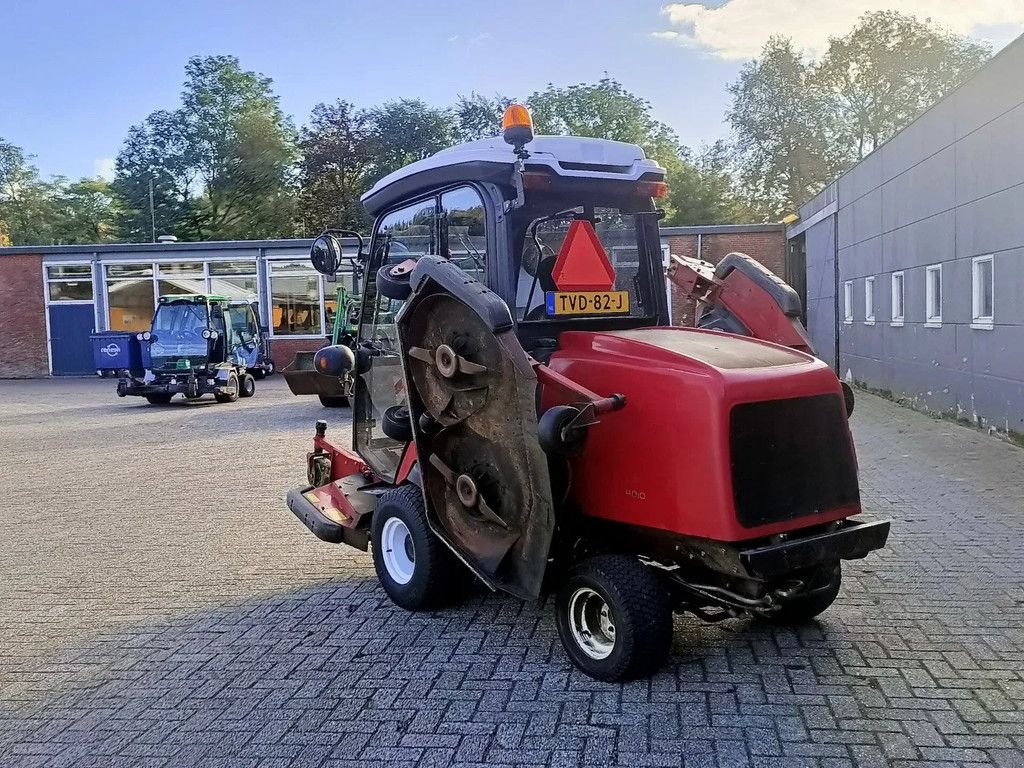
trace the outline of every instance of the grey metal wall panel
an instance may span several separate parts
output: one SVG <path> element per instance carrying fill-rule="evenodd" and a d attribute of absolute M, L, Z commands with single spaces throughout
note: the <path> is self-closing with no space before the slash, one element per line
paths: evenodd
<path fill-rule="evenodd" d="M 956 107 L 956 138 L 961 139 L 1007 111 L 1024 102 L 1024 42 L 1019 38 L 1004 49 L 950 97 Z"/>
<path fill-rule="evenodd" d="M 1021 183 L 1024 177 L 1024 103 L 969 134 L 956 144 L 956 204 L 961 205 Z"/>
<path fill-rule="evenodd" d="M 955 258 L 955 232 L 956 216 L 954 210 L 942 213 L 884 233 L 882 237 L 883 270 L 888 271 L 900 270 L 923 264 L 936 264 Z"/>
<path fill-rule="evenodd" d="M 1024 177 L 1018 185 L 1005 190 L 958 207 L 956 213 L 956 254 L 958 258 L 968 258 L 1024 246 Z"/>
<path fill-rule="evenodd" d="M 883 172 L 883 181 L 889 180 L 954 143 L 956 139 L 955 120 L 956 112 L 955 97 L 950 97 L 933 107 L 925 116 L 911 124 L 876 151 L 882 156 Z"/>
<path fill-rule="evenodd" d="M 885 183 L 882 188 L 882 231 L 890 231 L 952 209 L 955 205 L 954 147 L 947 147 Z"/>
<path fill-rule="evenodd" d="M 828 216 L 806 230 L 805 241 L 807 257 L 806 294 L 807 329 L 816 353 L 823 360 L 835 368 L 837 360 L 835 342 L 836 306 L 835 285 L 836 231 L 835 216 Z"/>

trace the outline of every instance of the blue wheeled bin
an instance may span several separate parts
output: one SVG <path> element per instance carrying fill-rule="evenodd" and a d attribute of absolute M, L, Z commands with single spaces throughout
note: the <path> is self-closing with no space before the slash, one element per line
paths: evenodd
<path fill-rule="evenodd" d="M 107 331 L 90 335 L 95 367 L 99 376 L 117 376 L 126 371 L 142 374 L 144 367 L 141 345 L 134 333 L 119 331 Z"/>

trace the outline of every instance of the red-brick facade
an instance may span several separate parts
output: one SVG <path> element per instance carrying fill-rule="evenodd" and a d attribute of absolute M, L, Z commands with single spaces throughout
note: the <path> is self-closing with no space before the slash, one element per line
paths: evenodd
<path fill-rule="evenodd" d="M 0 262 L 0 378 L 20 378 L 47 375 L 48 363 L 45 306 L 43 291 L 42 256 L 35 254 L 5 255 Z"/>
<path fill-rule="evenodd" d="M 762 227 L 693 227 L 668 229 L 666 233 L 671 253 L 679 256 L 695 258 L 699 256 L 703 260 L 716 264 L 730 252 L 741 252 L 760 262 L 778 276 L 787 279 L 785 261 L 786 241 L 784 228 L 780 225 L 769 224 Z M 695 304 L 692 300 L 680 295 L 673 285 L 672 294 L 672 313 L 673 323 L 679 325 L 693 325 Z"/>

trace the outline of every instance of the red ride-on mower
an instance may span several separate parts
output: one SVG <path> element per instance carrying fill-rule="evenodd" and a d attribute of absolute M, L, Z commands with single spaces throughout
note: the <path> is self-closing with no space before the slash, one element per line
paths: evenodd
<path fill-rule="evenodd" d="M 359 253 L 365 276 L 357 348 L 328 347 L 318 353 L 316 369 L 331 375 L 355 371 L 352 449 L 330 443 L 322 420 L 307 458 L 308 485 L 287 495 L 290 509 L 318 538 L 371 550 L 377 575 L 389 598 L 409 611 L 435 608 L 456 601 L 473 578 L 527 600 L 553 595 L 558 633 L 572 662 L 595 679 L 618 680 L 648 674 L 663 664 L 670 650 L 673 612 L 687 611 L 709 621 L 749 615 L 777 622 L 804 622 L 828 608 L 840 591 L 841 560 L 862 557 L 887 541 L 888 521 L 862 521 L 854 449 L 847 420 L 853 402 L 829 367 L 811 355 L 794 291 L 754 261 L 734 254 L 717 267 L 673 259 L 668 277 L 701 301 L 701 328 L 670 327 L 655 199 L 665 194 L 664 171 L 632 144 L 568 137 L 534 137 L 526 110 L 515 104 L 506 116 L 504 137 L 461 145 L 411 165 L 379 181 L 362 199 L 376 221 L 368 253 Z"/>

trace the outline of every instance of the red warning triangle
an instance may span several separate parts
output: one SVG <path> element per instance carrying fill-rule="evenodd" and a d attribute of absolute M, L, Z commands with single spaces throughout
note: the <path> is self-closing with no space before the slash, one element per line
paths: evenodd
<path fill-rule="evenodd" d="M 591 222 L 586 220 L 574 220 L 570 225 L 552 270 L 552 279 L 560 291 L 607 291 L 613 288 L 615 280 L 615 272 Z"/>

